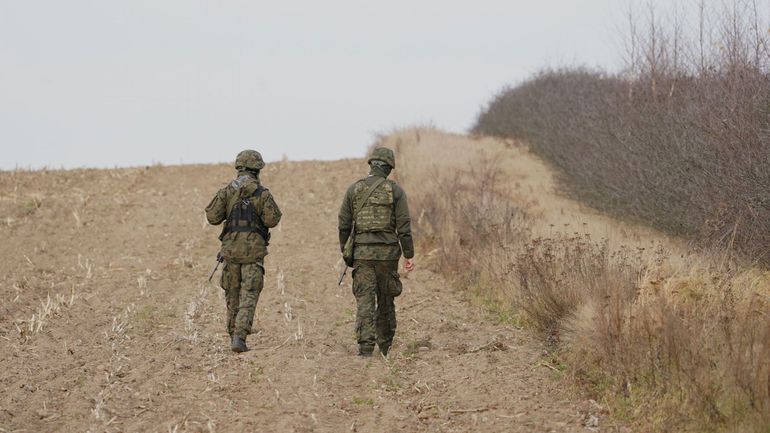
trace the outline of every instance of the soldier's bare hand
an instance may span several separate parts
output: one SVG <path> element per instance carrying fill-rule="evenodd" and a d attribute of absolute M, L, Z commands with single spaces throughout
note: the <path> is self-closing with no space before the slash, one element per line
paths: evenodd
<path fill-rule="evenodd" d="M 414 269 L 415 263 L 413 258 L 408 258 L 410 259 L 405 259 L 403 266 L 405 271 L 407 272 L 411 272 Z"/>

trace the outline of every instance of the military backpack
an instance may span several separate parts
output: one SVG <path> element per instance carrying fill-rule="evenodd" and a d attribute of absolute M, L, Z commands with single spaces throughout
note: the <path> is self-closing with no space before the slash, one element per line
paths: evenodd
<path fill-rule="evenodd" d="M 228 213 L 221 233 L 219 239 L 222 240 L 226 234 L 233 232 L 249 232 L 258 233 L 264 240 L 265 246 L 269 245 L 270 233 L 261 220 L 254 203 L 267 189 L 260 185 L 257 186 L 253 193 L 247 195 L 243 195 L 242 185 L 236 180 L 233 184 L 238 188 L 228 202 Z"/>

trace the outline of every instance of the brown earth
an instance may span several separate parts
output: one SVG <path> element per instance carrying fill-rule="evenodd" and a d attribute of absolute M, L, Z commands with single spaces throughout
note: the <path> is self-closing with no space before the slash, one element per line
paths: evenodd
<path fill-rule="evenodd" d="M 3 247 L 0 257 L 0 388 L 0 431 L 157 431 L 161 432 L 291 431 L 439 431 L 556 432 L 587 431 L 586 421 L 605 416 L 602 407 L 572 394 L 556 367 L 545 361 L 541 347 L 524 331 L 504 322 L 446 284 L 440 276 L 420 268 L 404 279 L 405 292 L 397 301 L 399 326 L 391 358 L 358 359 L 353 333 L 354 306 L 349 277 L 343 286 L 336 286 L 340 265 L 336 229 L 337 207 L 347 185 L 366 172 L 363 160 L 328 162 L 283 162 L 269 165 L 262 175 L 285 214 L 274 234 L 266 264 L 267 273 L 248 354 L 231 354 L 223 322 L 225 305 L 221 288 L 206 281 L 218 247 L 218 228 L 206 225 L 202 210 L 214 192 L 234 174 L 226 165 L 161 167 L 102 170 L 0 172 L 0 232 Z"/>

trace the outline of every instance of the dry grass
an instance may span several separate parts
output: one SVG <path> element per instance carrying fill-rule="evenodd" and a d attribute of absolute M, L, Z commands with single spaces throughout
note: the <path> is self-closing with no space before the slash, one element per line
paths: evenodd
<path fill-rule="evenodd" d="M 710 261 L 688 263 L 672 267 L 665 252 L 659 251 L 652 255 L 630 250 L 609 252 L 605 243 L 596 244 L 582 238 L 534 239 L 517 263 L 519 279 L 517 305 L 525 311 L 535 327 L 543 332 L 572 370 L 573 376 L 601 397 L 610 397 L 619 416 L 653 423 L 654 431 L 679 431 L 684 428 L 706 431 L 766 431 L 770 424 L 770 282 L 767 273 L 750 269 L 737 271 Z"/>
<path fill-rule="evenodd" d="M 384 144 L 395 149 L 398 168 L 395 172 L 396 179 L 406 187 L 415 220 L 413 224 L 432 264 L 461 284 L 474 286 L 484 293 L 503 291 L 507 288 L 496 283 L 510 271 L 508 264 L 517 247 L 529 237 L 529 229 L 524 200 L 516 202 L 508 200 L 515 193 L 506 182 L 499 159 L 506 148 L 492 141 L 469 159 L 465 137 L 457 136 L 455 142 L 446 135 L 440 151 L 448 157 L 435 159 L 435 147 L 419 145 L 425 135 L 429 141 L 434 141 L 438 131 L 426 129 L 414 129 L 405 133 L 383 138 Z"/>
<path fill-rule="evenodd" d="M 590 221 L 595 217 L 602 226 L 610 222 L 590 215 L 582 227 L 569 234 L 557 230 L 549 236 L 538 235 L 553 230 L 552 215 L 542 207 L 555 207 L 558 199 L 541 196 L 536 200 L 527 199 L 527 187 L 512 188 L 511 184 L 527 184 L 525 169 L 538 174 L 539 166 L 521 167 L 517 178 L 508 169 L 509 156 L 521 151 L 503 143 L 442 134 L 433 130 L 405 130 L 380 139 L 397 151 L 397 180 L 404 185 L 415 220 L 414 227 L 421 242 L 421 260 L 454 278 L 454 282 L 491 300 L 490 305 L 507 305 L 550 346 L 554 357 L 569 366 L 570 375 L 596 398 L 606 401 L 615 416 L 656 431 L 768 431 L 770 421 L 770 273 L 751 268 L 739 268 L 725 257 L 714 258 L 671 252 L 649 239 L 622 238 L 611 230 L 606 231 L 616 239 L 592 239 Z M 428 158 L 441 153 L 452 158 Z"/>
<path fill-rule="evenodd" d="M 58 316 L 64 308 L 68 308 L 72 306 L 76 297 L 73 285 L 72 290 L 69 297 L 60 293 L 51 298 L 50 294 L 47 295 L 46 301 L 43 301 L 37 311 L 26 323 L 28 330 L 28 334 L 21 332 L 19 333 L 26 336 L 32 334 L 39 333 L 47 323 L 50 317 Z M 18 321 L 17 324 L 23 323 Z"/>
<path fill-rule="evenodd" d="M 36 264 L 27 256 L 23 256 L 30 270 L 27 276 L 12 285 L 17 294 L 9 303 L 13 305 L 21 297 L 21 293 L 25 292 L 31 287 L 49 287 L 45 300 L 41 300 L 34 312 L 28 319 L 17 317 L 12 322 L 21 342 L 28 342 L 34 335 L 43 331 L 49 324 L 51 320 L 62 315 L 66 310 L 70 309 L 77 300 L 83 296 L 83 290 L 93 277 L 94 265 L 92 260 L 83 258 L 79 253 L 77 259 L 77 266 L 74 270 L 73 275 L 69 275 L 65 278 L 54 276 L 51 272 L 37 268 Z"/>

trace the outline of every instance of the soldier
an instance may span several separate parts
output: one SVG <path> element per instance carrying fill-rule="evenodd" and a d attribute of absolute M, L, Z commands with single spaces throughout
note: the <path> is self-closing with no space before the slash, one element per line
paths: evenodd
<path fill-rule="evenodd" d="M 225 223 L 220 237 L 221 245 L 220 257 L 224 262 L 221 280 L 221 288 L 225 291 L 227 311 L 227 331 L 231 338 L 231 349 L 235 352 L 244 352 L 248 350 L 244 340 L 251 331 L 256 305 L 263 286 L 264 272 L 264 261 L 270 236 L 269 230 L 278 224 L 282 215 L 270 192 L 260 184 L 259 173 L 265 164 L 260 153 L 254 150 L 244 150 L 238 154 L 235 163 L 237 177 L 225 187 L 219 190 L 205 210 L 208 222 L 213 225 Z"/>
<path fill-rule="evenodd" d="M 352 243 L 354 247 L 352 261 L 353 273 L 353 293 L 357 301 L 356 332 L 359 348 L 359 356 L 366 357 L 371 356 L 376 342 L 383 356 L 387 356 L 396 330 L 396 319 L 394 299 L 401 291 L 401 283 L 398 271 L 398 261 L 402 254 L 405 258 L 404 269 L 408 272 L 414 268 L 414 250 L 406 195 L 403 189 L 393 181 L 386 179 L 395 165 L 394 152 L 386 147 L 375 148 L 369 159 L 370 173 L 367 177 L 356 182 L 348 188 L 339 212 L 339 239 L 343 253 L 349 236 L 353 236 Z"/>

